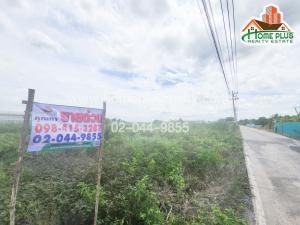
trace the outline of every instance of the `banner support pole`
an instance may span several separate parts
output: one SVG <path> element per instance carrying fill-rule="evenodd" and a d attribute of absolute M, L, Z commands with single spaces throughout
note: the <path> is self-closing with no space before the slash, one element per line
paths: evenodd
<path fill-rule="evenodd" d="M 33 89 L 28 89 L 28 99 L 25 104 L 26 104 L 26 108 L 21 133 L 21 137 L 18 149 L 18 159 L 16 163 L 15 175 L 12 188 L 10 207 L 10 225 L 15 225 L 15 220 L 16 202 L 20 179 L 24 154 L 26 150 L 26 146 L 28 145 L 28 132 L 30 128 L 29 124 L 34 100 L 35 90 Z M 21 102 L 24 103 L 25 101 Z"/>
<path fill-rule="evenodd" d="M 101 137 L 101 141 L 100 145 L 98 149 L 98 161 L 97 180 L 96 192 L 95 201 L 95 210 L 94 221 L 94 225 L 97 225 L 97 221 L 99 204 L 100 190 L 101 186 L 100 185 L 102 169 L 102 161 L 104 150 L 104 138 L 105 126 L 106 108 L 106 103 L 104 100 L 103 105 L 103 115 L 102 120 Z"/>

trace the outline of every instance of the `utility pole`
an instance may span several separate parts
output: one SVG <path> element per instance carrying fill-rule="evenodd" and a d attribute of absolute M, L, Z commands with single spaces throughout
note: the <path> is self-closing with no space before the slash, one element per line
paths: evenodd
<path fill-rule="evenodd" d="M 293 108 L 295 109 L 297 116 L 298 121 L 300 121 L 300 113 L 297 109 L 297 107 Z"/>
<path fill-rule="evenodd" d="M 237 125 L 238 121 L 236 108 L 236 104 L 235 101 L 238 100 L 238 96 L 237 98 L 238 92 L 236 92 L 232 91 L 232 102 L 233 106 L 234 120 Z"/>

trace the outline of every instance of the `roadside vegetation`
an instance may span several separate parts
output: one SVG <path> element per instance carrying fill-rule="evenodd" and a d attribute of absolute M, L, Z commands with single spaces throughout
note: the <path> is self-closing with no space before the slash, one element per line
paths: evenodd
<path fill-rule="evenodd" d="M 244 125 L 257 125 L 263 127 L 263 128 L 272 129 L 275 123 L 295 122 L 300 122 L 300 114 L 294 115 L 280 115 L 276 114 L 271 117 L 260 117 L 257 119 L 244 119 L 239 121 L 239 124 Z"/>
<path fill-rule="evenodd" d="M 105 135 L 106 139 L 103 166 L 101 197 L 99 213 L 99 225 L 240 225 L 247 224 L 251 214 L 251 199 L 240 134 L 238 129 L 232 122 L 222 121 L 211 123 L 189 122 L 189 133 L 132 132 L 116 133 L 111 132 L 109 120 Z M 94 203 L 97 155 L 96 150 L 64 151 L 29 154 L 26 152 L 17 203 L 16 224 L 29 225 L 83 225 L 92 224 L 94 212 Z M 11 185 L 17 153 L 20 125 L 16 124 L 0 124 L 0 224 L 5 225 L 9 223 L 9 213 L 8 209 L 11 191 Z"/>

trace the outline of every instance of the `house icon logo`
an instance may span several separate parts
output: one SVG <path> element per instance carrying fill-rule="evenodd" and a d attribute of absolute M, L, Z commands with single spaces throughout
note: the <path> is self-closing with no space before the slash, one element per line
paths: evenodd
<path fill-rule="evenodd" d="M 241 39 L 244 44 L 251 45 L 287 45 L 294 44 L 294 33 L 288 25 L 283 20 L 283 13 L 279 11 L 279 7 L 275 5 L 269 5 L 265 7 L 265 11 L 261 15 L 261 20 L 252 18 L 242 30 L 241 33 Z"/>

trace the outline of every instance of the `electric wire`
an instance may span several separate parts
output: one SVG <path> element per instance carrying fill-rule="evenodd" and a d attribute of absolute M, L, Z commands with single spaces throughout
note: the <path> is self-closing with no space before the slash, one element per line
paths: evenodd
<path fill-rule="evenodd" d="M 234 52 L 235 56 L 235 68 L 236 84 L 236 91 L 238 91 L 238 81 L 237 66 L 237 48 L 236 33 L 236 26 L 235 13 L 234 0 L 232 0 L 232 12 L 233 22 L 234 28 L 233 32 L 234 36 L 234 48 L 235 54 Z"/>
<path fill-rule="evenodd" d="M 221 68 L 223 77 L 225 82 L 228 93 L 230 95 L 231 92 L 230 89 L 227 77 L 225 71 L 223 63 L 221 56 L 220 49 L 218 48 L 217 39 L 213 30 L 213 27 L 211 19 L 209 14 L 207 5 L 205 0 L 202 0 L 202 2 L 203 6 L 207 21 L 208 21 L 209 28 L 211 35 L 211 36 L 213 40 L 213 45 L 215 48 L 217 55 L 218 60 Z M 196 0 L 197 2 L 199 1 L 197 0 Z"/>
<path fill-rule="evenodd" d="M 231 80 L 233 84 L 233 87 L 235 82 L 234 72 L 234 68 L 233 59 L 231 57 L 230 51 L 229 49 L 227 27 L 225 21 L 224 10 L 222 0 L 219 0 L 221 9 L 222 15 L 223 26 L 225 34 L 226 47 L 227 51 L 228 61 L 227 59 L 229 70 L 230 70 Z"/>
<path fill-rule="evenodd" d="M 231 57 L 233 61 L 232 63 L 234 63 L 234 55 L 233 46 L 232 35 L 232 31 L 231 20 L 229 6 L 229 2 L 230 1 L 226 0 L 227 12 L 227 16 L 229 25 L 230 35 L 229 34 L 230 40 L 230 45 L 231 53 Z M 235 70 L 234 73 L 235 75 Z"/>
<path fill-rule="evenodd" d="M 238 100 L 238 87 L 237 64 L 237 53 L 236 30 L 235 11 L 234 4 L 234 0 L 231 0 L 232 16 L 230 16 L 230 5 L 228 0 L 226 0 L 227 16 L 229 32 L 227 32 L 227 28 L 225 20 L 224 11 L 225 11 L 223 5 L 222 0 L 220 0 L 221 10 L 222 14 L 223 26 L 225 34 L 226 45 L 228 60 L 226 61 L 224 60 L 222 48 L 220 41 L 216 24 L 210 0 L 202 0 L 202 3 L 210 33 L 209 37 L 211 37 L 215 50 L 222 72 L 223 77 L 227 88 L 228 94 L 232 96 L 235 121 L 237 121 L 237 106 L 234 104 L 236 100 Z M 228 81 L 227 73 L 228 72 L 232 82 L 231 85 Z M 196 0 L 201 14 L 202 14 L 199 2 L 200 1 Z M 226 71 L 224 64 L 226 65 L 225 62 L 227 62 L 228 69 L 230 70 Z M 229 37 L 230 39 L 230 49 L 229 46 Z M 232 84 L 232 90 L 230 87 Z M 232 18 L 232 23 L 230 22 Z M 202 19 L 204 20 L 202 15 Z"/>
<path fill-rule="evenodd" d="M 209 27 L 208 23 L 204 17 L 202 9 L 198 1 L 199 0 L 196 0 L 197 5 L 200 12 L 200 14 L 202 18 L 203 22 L 204 20 L 205 25 L 204 25 L 206 33 L 209 38 L 210 42 L 212 46 L 213 47 L 214 47 L 212 38 L 210 34 L 209 35 L 208 25 Z M 215 54 L 216 58 L 217 60 L 217 57 Z"/>

